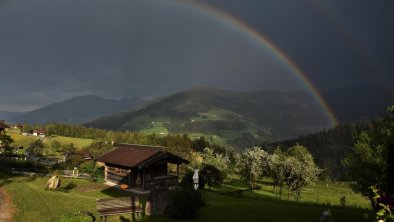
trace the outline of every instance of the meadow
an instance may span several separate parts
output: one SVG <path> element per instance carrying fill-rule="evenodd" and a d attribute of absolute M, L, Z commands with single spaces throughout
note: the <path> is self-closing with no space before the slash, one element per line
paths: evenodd
<path fill-rule="evenodd" d="M 309 186 L 301 196 L 301 202 L 288 201 L 286 195 L 280 200 L 272 191 L 269 181 L 262 181 L 262 190 L 244 192 L 241 196 L 229 195 L 223 195 L 223 193 L 245 187 L 243 182 L 234 178 L 218 190 L 206 190 L 207 206 L 203 208 L 198 217 L 192 221 L 286 221 L 299 222 L 317 221 L 323 211 L 329 209 L 332 214 L 332 221 L 370 221 L 374 218 L 372 210 L 368 210 L 368 201 L 357 194 L 353 193 L 346 184 L 332 184 L 326 185 L 320 183 L 314 186 Z M 126 196 L 130 194 L 121 190 L 103 185 L 102 181 L 94 182 L 81 179 L 70 179 L 62 178 L 62 191 L 51 191 L 43 189 L 48 177 L 28 177 L 11 175 L 0 171 L 0 186 L 4 187 L 12 197 L 17 210 L 14 216 L 15 221 L 59 221 L 63 215 L 80 211 L 91 212 L 98 219 L 96 211 L 96 199 L 101 198 Z M 163 216 L 157 217 L 144 217 L 144 221 L 173 221 L 173 219 Z M 347 202 L 346 206 L 341 206 L 339 199 L 346 194 Z M 121 216 L 110 216 L 108 221 L 119 221 Z M 319 204 L 316 203 L 316 195 L 319 190 Z M 141 196 L 142 203 L 146 200 L 147 196 Z M 123 215 L 124 218 L 130 218 L 130 215 Z"/>
<path fill-rule="evenodd" d="M 14 141 L 13 145 L 17 147 L 22 147 L 24 148 L 18 151 L 21 155 L 24 151 L 24 150 L 28 148 L 30 143 L 31 143 L 38 139 L 41 139 L 46 146 L 44 149 L 43 153 L 47 156 L 58 157 L 60 157 L 61 153 L 52 148 L 51 145 L 54 141 L 58 141 L 61 145 L 73 144 L 76 149 L 80 149 L 89 146 L 94 141 L 90 139 L 76 138 L 60 136 L 55 135 L 42 138 L 34 136 L 28 135 L 29 136 L 23 135 L 21 135 L 19 130 L 13 129 L 9 129 L 8 131 L 7 129 L 7 134 L 11 136 L 14 140 Z"/>
<path fill-rule="evenodd" d="M 261 189 L 245 192 L 241 196 L 222 194 L 245 188 L 249 186 L 236 175 L 230 175 L 225 184 L 219 189 L 208 189 L 204 192 L 207 199 L 207 206 L 203 208 L 198 218 L 193 221 L 301 221 L 317 221 L 323 211 L 329 209 L 332 213 L 332 221 L 348 221 L 350 217 L 352 221 L 372 221 L 374 217 L 368 200 L 352 191 L 347 183 L 343 182 L 334 183 L 321 181 L 304 188 L 298 201 L 288 198 L 284 187 L 282 195 L 273 191 L 272 181 L 268 178 L 258 182 Z M 11 175 L 0 171 L 0 187 L 4 186 L 12 198 L 17 210 L 14 216 L 15 221 L 59 221 L 63 215 L 81 211 L 91 212 L 97 219 L 96 206 L 96 199 L 101 198 L 126 196 L 130 194 L 121 190 L 105 186 L 102 181 L 95 182 L 79 179 L 62 179 L 62 191 L 50 191 L 43 189 L 49 177 L 30 177 Z M 79 149 L 90 145 L 93 140 L 56 136 L 42 138 L 46 146 L 46 154 L 61 155 L 50 146 L 55 139 L 63 145 L 73 143 L 75 147 Z M 37 137 L 20 135 L 17 130 L 7 130 L 15 141 L 15 145 L 27 148 L 29 143 L 33 142 Z M 144 217 L 145 221 L 174 221 L 167 217 Z M 111 216 L 108 221 L 120 221 L 120 216 Z M 144 203 L 148 196 L 140 196 Z M 130 215 L 122 215 L 126 218 L 130 218 Z"/>

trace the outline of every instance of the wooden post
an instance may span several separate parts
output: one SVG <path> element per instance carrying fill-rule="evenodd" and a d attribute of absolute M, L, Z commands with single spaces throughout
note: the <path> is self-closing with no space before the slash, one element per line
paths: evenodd
<path fill-rule="evenodd" d="M 107 183 L 108 172 L 107 174 L 108 168 L 106 164 L 105 167 L 105 178 L 104 178 Z"/>
<path fill-rule="evenodd" d="M 129 181 L 129 186 L 131 189 L 132 184 L 131 175 L 132 171 L 130 169 L 128 170 L 129 174 L 128 173 Z"/>
<path fill-rule="evenodd" d="M 142 189 L 144 192 L 145 188 L 145 169 L 143 169 L 142 174 L 143 174 L 142 177 Z"/>

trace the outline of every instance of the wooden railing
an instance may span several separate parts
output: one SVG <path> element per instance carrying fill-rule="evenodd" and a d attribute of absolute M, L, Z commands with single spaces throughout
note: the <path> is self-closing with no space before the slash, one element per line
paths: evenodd
<path fill-rule="evenodd" d="M 153 188 L 157 186 L 174 186 L 178 184 L 178 177 L 170 175 L 164 175 L 166 176 L 151 177 L 153 178 L 149 181 L 145 181 L 145 189 L 148 189 Z"/>

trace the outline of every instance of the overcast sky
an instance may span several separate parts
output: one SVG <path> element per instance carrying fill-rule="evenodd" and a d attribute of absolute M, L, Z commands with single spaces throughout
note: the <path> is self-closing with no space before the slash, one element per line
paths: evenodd
<path fill-rule="evenodd" d="M 283 62 L 274 57 L 271 51 L 262 47 L 242 30 L 187 0 L 34 0 L 0 0 L 0 110 L 25 111 L 75 96 L 91 94 L 107 97 L 148 97 L 169 94 L 197 86 L 210 86 L 236 90 L 258 90 L 273 89 L 285 91 L 304 87 Z M 270 1 L 252 0 L 205 0 L 204 4 L 228 14 L 245 23 L 266 37 L 288 55 L 308 76 L 321 91 L 350 86 L 394 84 L 394 57 L 394 21 L 392 13 L 394 5 L 392 0 L 366 1 L 274 0 Z"/>

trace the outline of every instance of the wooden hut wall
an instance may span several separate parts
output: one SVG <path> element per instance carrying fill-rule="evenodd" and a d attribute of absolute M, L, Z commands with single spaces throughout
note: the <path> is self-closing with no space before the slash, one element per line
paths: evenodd
<path fill-rule="evenodd" d="M 117 184 L 129 184 L 130 186 L 130 180 L 131 180 L 130 176 L 129 169 L 118 167 L 116 166 L 106 165 L 106 180 Z"/>

